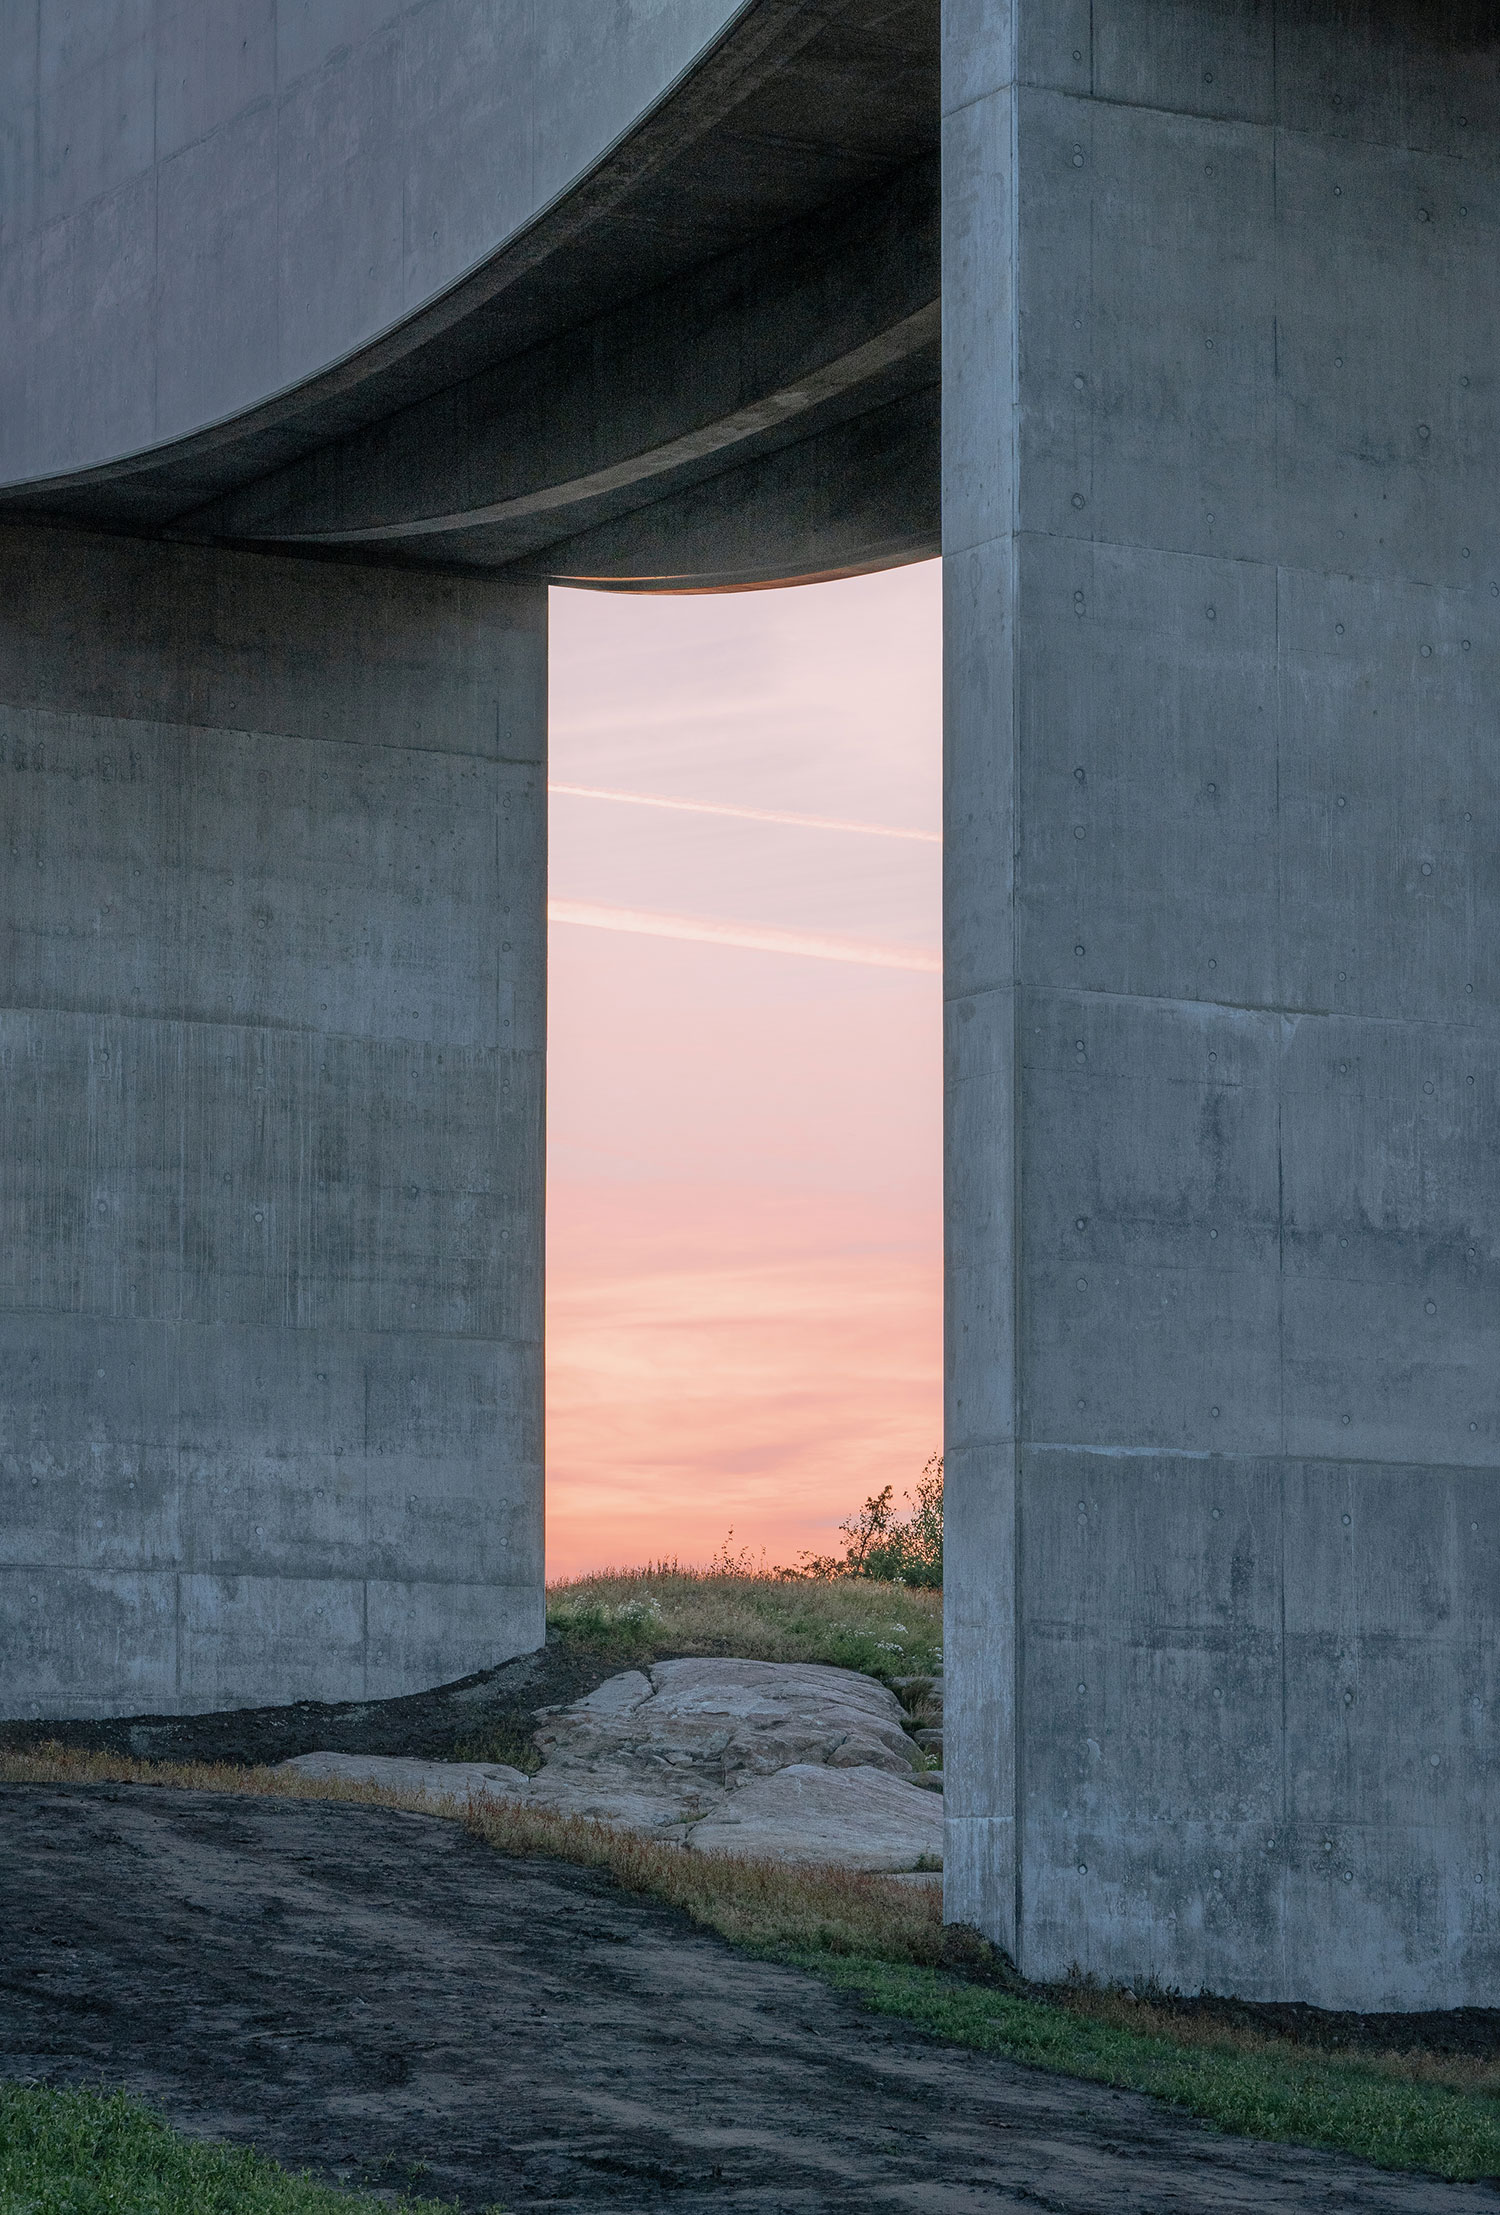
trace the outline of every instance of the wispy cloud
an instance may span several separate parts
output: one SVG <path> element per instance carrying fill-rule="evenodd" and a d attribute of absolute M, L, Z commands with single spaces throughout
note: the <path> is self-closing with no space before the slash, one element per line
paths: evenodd
<path fill-rule="evenodd" d="M 941 958 L 935 949 L 732 922 L 709 917 L 679 915 L 556 899 L 549 901 L 548 912 L 550 922 L 632 934 L 729 946 L 878 968 L 935 973 L 941 969 Z"/>
<path fill-rule="evenodd" d="M 564 783 L 551 783 L 548 793 L 651 808 L 733 818 L 772 824 L 940 845 L 939 833 L 852 820 L 832 819 L 792 812 L 763 809 L 743 805 L 705 802 Z"/>

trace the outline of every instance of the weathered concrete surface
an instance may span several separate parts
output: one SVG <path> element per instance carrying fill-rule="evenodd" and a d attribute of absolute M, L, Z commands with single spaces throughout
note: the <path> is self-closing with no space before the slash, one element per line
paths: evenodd
<path fill-rule="evenodd" d="M 1500 42 L 1489 14 L 1463 5 L 1345 9 L 1298 0 L 1192 8 L 950 0 L 946 10 L 945 269 L 949 1030 L 948 1901 L 1045 1977 L 1067 1969 L 1366 2008 L 1490 2003 L 1500 1981 L 1496 1589 L 1500 1589 L 1499 878 L 1500 523 L 1490 491 L 1499 434 Z"/>
<path fill-rule="evenodd" d="M 27 529 L 0 534 L 0 1620 L 0 1706 L 10 1715 L 178 1712 L 305 1697 L 386 1696 L 459 1676 L 541 1643 L 541 1322 L 545 875 L 545 600 L 540 587 L 363 570 Z"/>
<path fill-rule="evenodd" d="M 16 0 L 7 11 L 0 88 L 0 306 L 8 341 L 0 353 L 0 480 L 56 478 L 187 437 L 330 372 L 443 297 L 589 171 L 741 10 L 743 0 L 551 0 L 540 12 L 527 0 L 235 0 L 213 6 L 55 8 L 48 0 Z"/>
<path fill-rule="evenodd" d="M 761 500 L 773 547 L 799 543 L 796 499 L 828 501 L 833 469 L 801 454 L 807 439 L 856 434 L 874 409 L 886 466 L 853 471 L 844 502 L 868 532 L 870 507 L 884 497 L 885 528 L 908 559 L 912 512 L 931 497 L 934 534 L 940 259 L 939 179 L 936 151 L 861 194 L 715 257 L 576 327 L 265 476 L 191 515 L 194 533 L 296 546 L 360 547 L 415 559 L 501 565 L 534 557 L 553 575 L 600 558 L 610 531 L 638 564 L 654 541 L 682 568 L 708 570 L 704 517 L 746 501 L 745 471 L 779 478 L 780 496 Z M 801 519 L 801 563 L 830 527 L 807 512 Z M 853 539 L 845 552 L 868 566 L 874 547 Z"/>
<path fill-rule="evenodd" d="M 489 1666 L 541 1640 L 541 1291 L 545 637 L 540 583 L 557 566 L 618 582 L 731 582 L 877 566 L 936 546 L 936 20 L 929 0 L 623 0 L 609 7 L 269 1 L 207 25 L 199 10 L 13 10 L 0 29 L 0 727 L 15 793 L 0 972 L 4 1357 L 19 1381 L 0 1417 L 7 1528 L 0 1546 L 0 1709 L 49 1718 L 394 1695 Z"/>
<path fill-rule="evenodd" d="M 142 1790 L 28 1790 L 0 1787 L 0 1897 L 25 1900 L 0 1960 L 0 2072 L 61 2084 L 125 2085 L 193 2134 L 251 2144 L 298 2171 L 462 2204 L 785 2215 L 888 2209 L 933 2215 L 1044 2208 L 1074 2215 L 1493 2215 L 1492 2190 L 1382 2172 L 1320 2153 L 1223 2137 L 1147 2100 L 943 2046 L 864 2010 L 802 1973 L 746 1958 L 671 1911 L 623 1894 L 595 1873 L 494 1855 L 447 1823 L 369 1809 Z"/>

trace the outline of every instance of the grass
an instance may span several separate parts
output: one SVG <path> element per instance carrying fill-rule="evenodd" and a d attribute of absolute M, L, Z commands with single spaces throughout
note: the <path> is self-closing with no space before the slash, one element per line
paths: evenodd
<path fill-rule="evenodd" d="M 671 1905 L 740 1947 L 811 1970 L 870 2006 L 946 2040 L 1046 2069 L 1150 2094 L 1227 2131 L 1345 2152 L 1392 2169 L 1423 2170 L 1454 2179 L 1500 2178 L 1500 2061 L 1429 2053 L 1327 2053 L 1245 2026 L 1175 2013 L 1171 2003 L 1083 1985 L 1044 1990 L 1020 1986 L 1006 1964 L 977 1934 L 944 1927 L 936 1890 L 821 1866 L 797 1867 L 682 1851 L 644 1837 L 547 1810 L 454 1801 L 441 1810 L 494 1850 L 513 1855 L 548 1856 L 607 1872 L 626 1889 Z M 346 1782 L 200 1764 L 164 1764 L 58 1750 L 0 1756 L 0 1781 L 40 1784 L 131 1782 L 277 1796 L 369 1803 L 433 1814 L 433 1807 L 406 1794 Z"/>
<path fill-rule="evenodd" d="M 459 1761 L 512 1767 L 528 1776 L 535 1775 L 543 1765 L 543 1757 L 531 1729 L 519 1725 L 491 1724 L 459 1740 L 453 1747 L 452 1758 Z"/>
<path fill-rule="evenodd" d="M 931 1673 L 942 1666 L 942 1600 L 940 1592 L 858 1578 L 811 1580 L 743 1566 L 743 1558 L 702 1572 L 668 1561 L 646 1569 L 611 1571 L 554 1584 L 548 1590 L 547 1628 L 566 1645 L 627 1668 L 670 1655 L 720 1655 L 780 1662 L 814 1662 L 854 1669 L 884 1681 Z"/>
<path fill-rule="evenodd" d="M 185 2140 L 141 2104 L 124 2096 L 0 2084 L 0 2215 L 349 2215 L 372 2202 L 291 2174 L 253 2151 Z M 410 2215 L 440 2215 L 440 2202 L 403 2198 L 392 2204 Z"/>
<path fill-rule="evenodd" d="M 1437 2081 L 1412 2081 L 1406 2074 L 1407 2055 L 1319 2055 L 1289 2041 L 1186 2022 L 1167 2011 L 1137 2007 L 1145 2022 L 1112 2020 L 1104 2010 L 1077 2005 L 1066 1990 L 1052 2000 L 984 1988 L 934 1971 L 871 1957 L 820 1962 L 821 1974 L 879 2012 L 898 2017 L 942 2038 L 1055 2072 L 1146 2093 L 1231 2133 L 1351 2154 L 1384 2168 L 1427 2171 L 1450 2179 L 1500 2178 L 1500 2103 L 1491 2092 L 1452 2088 Z M 1448 2057 L 1425 2055 L 1420 2060 L 1441 2065 Z"/>

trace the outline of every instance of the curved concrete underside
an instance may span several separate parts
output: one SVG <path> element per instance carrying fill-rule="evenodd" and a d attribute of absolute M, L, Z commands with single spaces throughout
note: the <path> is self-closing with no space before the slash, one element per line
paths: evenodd
<path fill-rule="evenodd" d="M 938 551 L 938 12 L 933 0 L 695 0 L 687 7 L 571 0 L 547 9 L 428 0 L 321 12 L 321 35 L 300 9 L 263 10 L 265 35 L 229 66 L 231 41 L 186 9 L 91 63 L 66 47 L 37 61 L 28 113 L 43 178 L 0 243 L 0 271 L 17 332 L 0 377 L 0 508 L 190 537 L 673 590 L 753 583 L 881 566 Z M 178 121 L 139 168 L 73 212 L 53 213 L 71 178 L 40 151 L 71 125 L 81 136 L 131 70 Z"/>

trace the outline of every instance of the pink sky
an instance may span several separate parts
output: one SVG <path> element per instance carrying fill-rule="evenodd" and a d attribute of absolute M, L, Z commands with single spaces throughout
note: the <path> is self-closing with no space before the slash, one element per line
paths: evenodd
<path fill-rule="evenodd" d="M 548 1574 L 674 1555 L 704 1560 L 726 1536 L 780 1560 L 833 1545 L 838 1521 L 887 1481 L 903 1493 L 941 1442 L 939 820 L 939 621 L 937 564 L 862 579 L 774 592 L 669 599 L 553 590 L 549 1129 Z"/>

